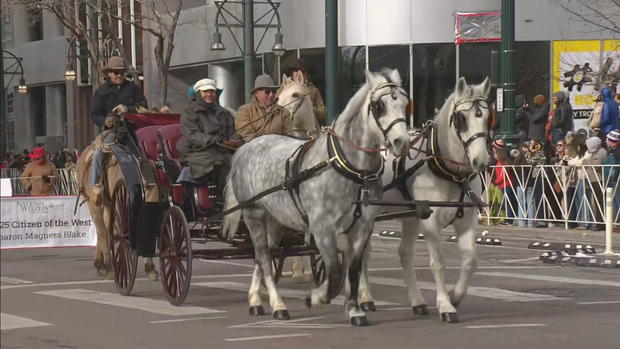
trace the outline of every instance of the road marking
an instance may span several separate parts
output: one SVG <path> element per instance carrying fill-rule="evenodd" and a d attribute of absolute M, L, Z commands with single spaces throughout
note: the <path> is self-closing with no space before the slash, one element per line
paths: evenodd
<path fill-rule="evenodd" d="M 590 280 L 578 278 L 559 277 L 555 276 L 537 275 L 515 273 L 497 272 L 478 272 L 477 275 L 503 277 L 522 279 L 546 281 L 553 282 L 575 284 L 592 285 L 605 286 L 620 287 L 620 282 L 607 281 L 599 280 Z"/>
<path fill-rule="evenodd" d="M 201 286 L 205 287 L 218 288 L 243 292 L 248 292 L 249 284 L 246 284 L 237 282 L 217 281 L 212 282 L 201 282 L 193 284 L 195 286 Z M 293 298 L 302 299 L 306 299 L 308 295 L 308 291 L 293 289 L 284 288 L 278 287 L 278 291 L 281 297 Z M 343 305 L 345 301 L 345 296 L 338 296 L 333 299 L 331 304 L 336 304 Z M 393 303 L 384 301 L 375 300 L 375 305 L 385 306 L 386 305 L 397 305 L 397 303 Z"/>
<path fill-rule="evenodd" d="M 199 317 L 193 318 L 177 319 L 161 320 L 153 321 L 149 321 L 149 323 L 154 324 L 172 323 L 183 322 L 191 321 L 204 320 L 211 320 L 228 318 L 225 316 L 217 316 L 215 317 Z"/>
<path fill-rule="evenodd" d="M 546 324 L 542 324 L 532 323 L 530 324 L 519 324 L 487 325 L 483 325 L 465 326 L 466 328 L 473 329 L 483 329 L 502 328 L 506 328 L 527 327 L 543 327 L 548 325 Z"/>
<path fill-rule="evenodd" d="M 587 302 L 579 302 L 576 304 L 585 305 L 591 305 L 608 304 L 620 304 L 620 301 L 591 301 Z"/>
<path fill-rule="evenodd" d="M 10 277 L 2 276 L 0 278 L 0 283 L 19 284 L 31 284 L 34 282 L 30 281 L 24 280 Z"/>
<path fill-rule="evenodd" d="M 152 313 L 175 316 L 217 313 L 222 313 L 226 311 L 201 307 L 191 306 L 173 306 L 166 301 L 156 300 L 140 297 L 131 297 L 123 296 L 118 294 L 81 289 L 64 289 L 60 290 L 55 290 L 35 292 L 37 294 L 52 296 L 73 300 L 84 301 L 120 307 L 140 310 Z"/>
<path fill-rule="evenodd" d="M 241 324 L 237 325 L 229 326 L 229 328 L 282 328 L 325 329 L 331 329 L 339 327 L 350 327 L 350 325 L 339 324 L 317 323 L 307 323 L 304 321 L 308 321 L 324 319 L 326 317 L 320 316 L 314 317 L 303 318 L 292 320 L 283 321 L 275 320 L 270 320 Z"/>
<path fill-rule="evenodd" d="M 525 302 L 540 301 L 565 300 L 569 298 L 560 298 L 550 295 L 520 292 L 503 289 L 487 287 L 480 287 L 470 286 L 467 292 L 468 296 L 475 296 L 495 299 L 512 302 Z M 386 278 L 382 277 L 370 277 L 370 282 L 374 284 L 401 287 L 406 287 L 403 280 L 399 279 Z M 420 289 L 431 290 L 436 290 L 435 283 L 431 282 L 418 281 L 418 285 Z"/>
<path fill-rule="evenodd" d="M 521 270 L 534 269 L 542 269 L 557 268 L 561 268 L 561 266 L 488 266 L 477 266 L 477 269 L 487 269 L 510 270 L 516 270 L 523 269 Z M 368 271 L 402 271 L 402 267 L 398 266 L 399 267 L 387 267 L 369 268 Z M 453 270 L 458 270 L 462 268 L 459 266 L 447 266 L 446 269 Z M 416 266 L 415 269 L 418 270 L 430 270 L 430 267 L 426 267 Z M 535 258 L 538 259 L 538 257 Z"/>
<path fill-rule="evenodd" d="M 200 261 L 209 263 L 220 264 L 230 265 L 244 267 L 250 268 L 254 268 L 254 265 L 252 264 L 247 264 L 232 262 L 227 261 L 211 260 L 199 259 Z"/>
<path fill-rule="evenodd" d="M 4 313 L 0 313 L 0 330 L 6 330 L 22 328 L 38 327 L 47 326 L 51 326 L 52 324 L 31 319 L 14 315 Z"/>
<path fill-rule="evenodd" d="M 517 263 L 524 262 L 528 261 L 539 260 L 540 257 L 538 256 L 534 257 L 532 257 L 516 259 L 502 260 L 498 261 L 501 263 Z"/>
<path fill-rule="evenodd" d="M 307 333 L 292 333 L 294 334 L 274 335 L 261 336 L 247 337 L 231 338 L 227 338 L 224 340 L 230 342 L 245 341 L 257 340 L 274 339 L 282 338 L 301 337 L 311 337 L 311 335 Z"/>

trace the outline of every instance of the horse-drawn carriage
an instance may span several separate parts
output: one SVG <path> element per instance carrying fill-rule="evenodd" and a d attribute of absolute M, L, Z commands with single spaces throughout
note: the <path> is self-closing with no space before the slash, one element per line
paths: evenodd
<path fill-rule="evenodd" d="M 223 200 L 221 193 L 223 188 L 217 188 L 214 182 L 197 185 L 176 182 L 182 167 L 176 145 L 181 136 L 181 127 L 178 114 L 125 114 L 120 121 L 131 135 L 124 138 L 124 144 L 113 144 L 111 153 L 121 168 L 123 180 L 108 195 L 112 202 L 110 223 L 109 242 L 115 284 L 121 294 L 128 295 L 131 291 L 136 277 L 138 256 L 151 257 L 159 256 L 162 286 L 172 305 L 181 305 L 186 298 L 190 286 L 192 267 L 192 258 L 211 259 L 240 259 L 253 258 L 254 252 L 250 238 L 243 230 L 233 240 L 223 241 L 219 234 L 222 220 Z M 321 279 L 320 257 L 316 256 L 317 250 L 310 244 L 305 244 L 303 232 L 282 241 L 278 247 L 272 249 L 274 279 L 277 280 L 281 277 L 285 259 L 290 256 L 311 256 L 312 271 L 316 282 Z M 193 243 L 219 246 L 198 249 L 191 247 Z"/>

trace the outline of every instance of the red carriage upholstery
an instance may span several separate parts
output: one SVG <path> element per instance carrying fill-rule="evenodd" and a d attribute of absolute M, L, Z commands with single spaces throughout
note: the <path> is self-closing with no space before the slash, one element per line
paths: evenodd
<path fill-rule="evenodd" d="M 172 125 L 164 126 L 159 129 L 158 132 L 163 145 L 163 151 L 167 159 L 174 160 L 179 160 L 180 156 L 176 146 L 178 141 L 182 137 L 181 130 L 181 124 L 174 124 Z"/>
<path fill-rule="evenodd" d="M 205 184 L 197 187 L 196 188 L 197 198 L 197 202 L 199 207 L 202 211 L 206 211 L 207 210 L 213 206 L 213 203 L 209 195 L 209 189 L 207 184 Z"/>
<path fill-rule="evenodd" d="M 161 126 L 146 126 L 148 127 L 143 127 L 137 130 L 135 133 L 141 148 L 148 159 L 153 161 L 157 161 L 159 156 L 161 153 L 161 145 L 159 141 L 158 134 L 158 130 Z"/>
<path fill-rule="evenodd" d="M 180 124 L 180 114 L 174 114 L 152 113 L 144 113 L 136 114 L 128 113 L 123 116 L 132 122 L 136 130 L 149 126 L 163 126 L 175 124 Z"/>

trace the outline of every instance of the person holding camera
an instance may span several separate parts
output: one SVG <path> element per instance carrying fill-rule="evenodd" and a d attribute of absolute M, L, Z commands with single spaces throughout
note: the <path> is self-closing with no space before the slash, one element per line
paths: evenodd
<path fill-rule="evenodd" d="M 30 155 L 31 161 L 25 168 L 21 176 L 21 181 L 24 188 L 28 191 L 30 196 L 50 196 L 54 194 L 53 187 L 54 182 L 58 176 L 58 173 L 55 166 L 51 162 L 47 161 L 47 156 L 43 147 L 36 147 Z"/>

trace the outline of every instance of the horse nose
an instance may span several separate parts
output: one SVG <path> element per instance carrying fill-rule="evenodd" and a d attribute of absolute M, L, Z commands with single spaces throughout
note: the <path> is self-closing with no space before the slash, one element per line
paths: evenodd
<path fill-rule="evenodd" d="M 478 158 L 480 157 L 476 157 L 472 159 L 472 166 L 476 172 L 480 172 L 484 170 L 486 167 L 488 163 L 488 162 L 483 159 Z"/>

